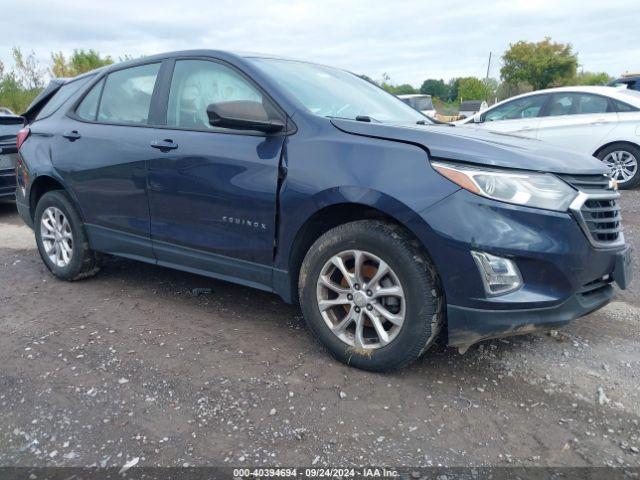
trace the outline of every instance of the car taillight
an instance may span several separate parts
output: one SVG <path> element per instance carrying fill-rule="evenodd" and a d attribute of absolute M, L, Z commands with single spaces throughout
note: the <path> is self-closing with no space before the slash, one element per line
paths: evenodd
<path fill-rule="evenodd" d="M 16 142 L 16 149 L 17 147 L 18 151 L 24 142 L 28 137 L 30 133 L 30 127 L 26 127 L 22 129 L 17 133 Z"/>

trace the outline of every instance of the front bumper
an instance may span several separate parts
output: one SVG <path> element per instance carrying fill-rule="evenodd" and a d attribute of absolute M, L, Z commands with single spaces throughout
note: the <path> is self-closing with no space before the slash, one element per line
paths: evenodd
<path fill-rule="evenodd" d="M 557 328 L 604 306 L 610 301 L 614 294 L 613 286 L 608 283 L 597 290 L 586 294 L 582 293 L 577 293 L 559 305 L 552 307 L 534 309 L 504 310 L 485 310 L 461 307 L 453 305 L 447 305 L 448 337 L 448 344 L 463 349 L 482 340 L 530 333 L 539 330 Z"/>
<path fill-rule="evenodd" d="M 430 228 L 421 236 L 439 272 L 446 296 L 448 341 L 450 345 L 465 347 L 484 339 L 527 333 L 535 330 L 560 326 L 600 308 L 610 301 L 614 293 L 613 282 L 618 282 L 624 289 L 630 278 L 630 266 L 620 259 L 629 258 L 627 245 L 619 244 L 611 248 L 597 248 L 592 245 L 572 213 L 555 212 L 516 206 L 494 201 L 460 190 L 421 214 Z M 482 251 L 514 260 L 518 266 L 524 283 L 519 290 L 504 295 L 491 297 L 485 293 L 480 274 L 471 254 L 472 250 Z"/>

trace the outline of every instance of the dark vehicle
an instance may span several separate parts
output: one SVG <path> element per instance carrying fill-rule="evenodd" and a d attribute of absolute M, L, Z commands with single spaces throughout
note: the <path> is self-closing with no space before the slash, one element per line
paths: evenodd
<path fill-rule="evenodd" d="M 609 83 L 609 86 L 619 87 L 621 86 L 633 90 L 640 91 L 640 73 L 636 73 L 632 74 L 626 74 L 619 78 Z"/>
<path fill-rule="evenodd" d="M 23 131 L 17 169 L 17 205 L 23 220 L 33 228 L 44 264 L 60 279 L 77 280 L 98 272 L 101 254 L 107 253 L 234 282 L 276 293 L 289 302 L 299 302 L 309 327 L 338 359 L 362 369 L 385 370 L 405 366 L 425 352 L 440 333 L 461 350 L 482 339 L 557 327 L 605 305 L 612 298 L 614 281 L 623 289 L 630 280 L 630 254 L 620 226 L 619 195 L 598 159 L 552 148 L 538 141 L 433 123 L 395 97 L 349 72 L 314 64 L 271 57 L 244 56 L 210 50 L 163 54 L 105 68 L 51 88 Z"/>
<path fill-rule="evenodd" d="M 13 198 L 15 194 L 16 185 L 15 164 L 17 157 L 17 148 L 16 144 L 18 131 L 23 128 L 24 120 L 22 117 L 10 114 L 0 114 L 0 199 Z"/>

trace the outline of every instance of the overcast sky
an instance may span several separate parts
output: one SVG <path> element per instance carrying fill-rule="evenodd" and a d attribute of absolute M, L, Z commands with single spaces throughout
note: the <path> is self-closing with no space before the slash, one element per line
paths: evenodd
<path fill-rule="evenodd" d="M 538 41 L 549 35 L 555 41 L 570 42 L 578 53 L 581 69 L 605 72 L 615 76 L 627 70 L 640 71 L 640 0 L 597 1 L 577 0 L 432 1 L 428 0 L 323 0 L 311 1 L 257 0 L 184 0 L 180 1 L 58 0 L 24 2 L 0 0 L 1 23 L 0 60 L 10 65 L 10 50 L 13 44 L 34 52 L 41 61 L 48 64 L 50 51 L 70 52 L 75 48 L 93 48 L 116 59 L 125 54 L 136 56 L 192 48 L 209 48 L 270 53 L 336 65 L 379 80 L 386 71 L 394 83 L 411 83 L 418 86 L 426 78 L 449 78 L 459 76 L 485 76 L 489 51 L 494 53 L 490 75 L 499 77 L 500 57 L 509 44 L 519 40 Z"/>

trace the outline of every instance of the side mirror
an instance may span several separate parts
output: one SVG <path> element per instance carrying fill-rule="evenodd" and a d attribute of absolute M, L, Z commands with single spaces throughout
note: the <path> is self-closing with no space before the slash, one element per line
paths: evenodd
<path fill-rule="evenodd" d="M 267 112 L 261 102 L 252 101 L 228 101 L 211 104 L 207 107 L 207 113 L 211 126 L 240 130 L 248 130 L 259 131 L 267 133 L 275 133 L 283 130 L 285 126 L 282 122 L 275 120 L 270 120 Z"/>
<path fill-rule="evenodd" d="M 26 121 L 24 117 L 16 115 L 0 115 L 0 125 L 24 125 Z"/>
<path fill-rule="evenodd" d="M 483 122 L 482 118 L 482 114 L 479 112 L 478 112 L 473 115 L 473 123 L 481 123 Z"/>

